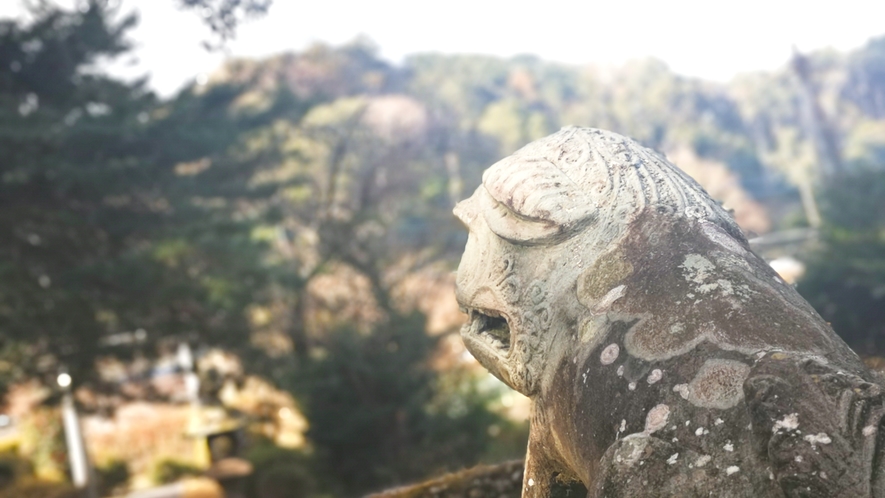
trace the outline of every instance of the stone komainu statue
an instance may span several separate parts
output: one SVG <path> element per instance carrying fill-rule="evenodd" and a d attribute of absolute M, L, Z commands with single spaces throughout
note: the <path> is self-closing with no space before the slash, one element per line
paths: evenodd
<path fill-rule="evenodd" d="M 523 497 L 580 496 L 602 497 L 885 497 L 885 447 L 882 443 L 883 384 L 795 291 L 750 250 L 745 237 L 729 215 L 694 181 L 657 154 L 620 135 L 596 129 L 569 128 L 532 143 L 487 169 L 477 191 L 454 210 L 470 231 L 457 277 L 457 299 L 470 319 L 461 332 L 467 348 L 494 375 L 532 400 L 531 426 L 523 485 Z"/>

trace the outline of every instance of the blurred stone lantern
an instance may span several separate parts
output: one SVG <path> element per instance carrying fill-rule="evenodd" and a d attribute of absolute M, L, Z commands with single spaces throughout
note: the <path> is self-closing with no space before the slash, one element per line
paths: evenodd
<path fill-rule="evenodd" d="M 125 498 L 245 498 L 246 479 L 253 471 L 251 463 L 238 457 L 243 448 L 245 423 L 241 420 L 231 416 L 222 407 L 205 407 L 197 404 L 193 406 L 191 419 L 186 435 L 194 439 L 198 460 L 207 469 L 202 477 L 185 479 L 179 482 L 151 489 L 128 494 Z"/>
<path fill-rule="evenodd" d="M 253 473 L 252 465 L 240 457 L 245 445 L 245 425 L 243 420 L 232 416 L 224 408 L 216 406 L 195 406 L 188 430 L 186 434 L 195 440 L 198 461 L 208 467 L 205 476 L 218 482 L 224 490 L 224 497 L 229 498 L 240 498 L 245 497 L 246 478 Z"/>
<path fill-rule="evenodd" d="M 200 381 L 194 370 L 194 360 L 189 345 L 182 343 L 177 351 L 177 360 L 185 375 L 185 385 L 191 405 L 191 415 L 186 435 L 195 440 L 196 460 L 207 469 L 205 476 L 218 482 L 224 490 L 224 497 L 229 498 L 240 498 L 245 496 L 246 479 L 252 472 L 252 464 L 239 457 L 245 445 L 245 421 L 232 415 L 224 408 L 220 406 L 202 404 L 199 397 Z"/>
<path fill-rule="evenodd" d="M 241 419 L 230 416 L 224 408 L 215 406 L 200 406 L 195 408 L 186 435 L 196 440 L 199 461 L 208 467 L 225 459 L 238 457 L 243 449 L 245 432 L 245 425 Z"/>

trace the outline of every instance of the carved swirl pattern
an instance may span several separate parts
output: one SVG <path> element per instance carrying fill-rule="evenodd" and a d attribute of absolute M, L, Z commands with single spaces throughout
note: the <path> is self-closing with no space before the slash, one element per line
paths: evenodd
<path fill-rule="evenodd" d="M 495 282 L 499 292 L 506 303 L 512 305 L 518 303 L 520 296 L 521 282 L 520 278 L 516 275 L 515 258 L 513 254 L 504 254 L 501 261 L 502 269 L 499 277 Z"/>
<path fill-rule="evenodd" d="M 603 130 L 584 128 L 566 128 L 558 133 L 532 143 L 488 169 L 483 178 L 483 184 L 494 199 L 525 219 L 545 221 L 566 229 L 580 226 L 582 220 L 593 217 L 605 223 L 626 223 L 631 217 L 647 208 L 663 208 L 675 215 L 708 220 L 731 229 L 731 233 L 740 233 L 731 217 L 697 185 L 695 181 L 656 153 L 625 137 Z"/>

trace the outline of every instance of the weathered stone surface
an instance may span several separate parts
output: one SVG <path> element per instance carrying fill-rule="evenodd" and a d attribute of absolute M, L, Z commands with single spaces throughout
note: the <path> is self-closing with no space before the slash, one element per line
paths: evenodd
<path fill-rule="evenodd" d="M 470 231 L 457 277 L 457 299 L 471 320 L 461 330 L 466 346 L 481 363 L 504 382 L 533 399 L 531 426 L 523 487 L 523 497 L 553 497 L 563 482 L 581 482 L 590 497 L 680 496 L 778 497 L 789 496 L 885 496 L 881 434 L 883 385 L 804 300 L 748 247 L 747 241 L 730 216 L 691 179 L 655 153 L 622 136 L 601 130 L 568 128 L 529 145 L 490 167 L 475 194 L 454 210 Z"/>

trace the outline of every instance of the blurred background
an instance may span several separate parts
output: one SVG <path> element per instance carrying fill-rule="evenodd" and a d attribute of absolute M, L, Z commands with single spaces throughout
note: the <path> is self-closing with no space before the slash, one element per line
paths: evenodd
<path fill-rule="evenodd" d="M 530 10 L 499 2 L 457 2 L 434 6 L 409 2 L 300 2 L 292 0 L 4 0 L 0 6 L 0 392 L 0 497 L 117 497 L 165 486 L 166 496 L 219 496 L 260 498 L 357 496 L 476 465 L 522 458 L 527 435 L 527 403 L 479 367 L 461 345 L 453 276 L 467 235 L 450 213 L 455 202 L 473 193 L 485 168 L 526 143 L 572 124 L 624 133 L 667 155 L 733 212 L 755 247 L 872 367 L 885 363 L 885 206 L 885 7 L 847 1 L 823 9 L 800 3 L 744 2 L 714 9 L 707 3 L 572 3 L 552 1 Z"/>

